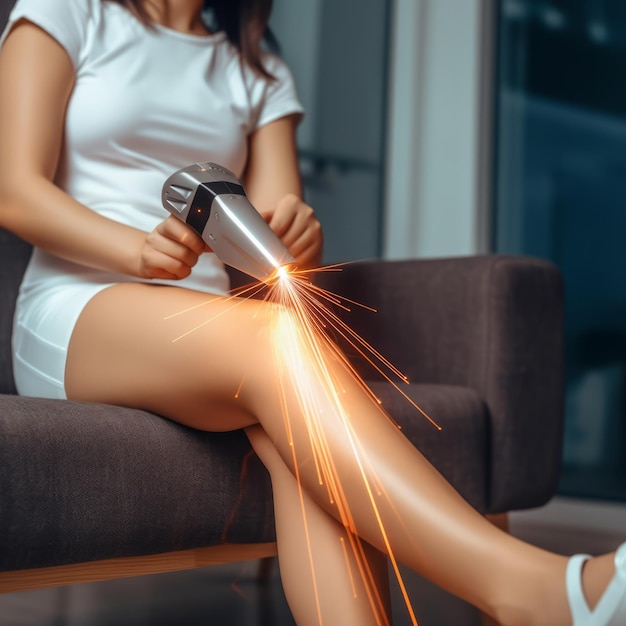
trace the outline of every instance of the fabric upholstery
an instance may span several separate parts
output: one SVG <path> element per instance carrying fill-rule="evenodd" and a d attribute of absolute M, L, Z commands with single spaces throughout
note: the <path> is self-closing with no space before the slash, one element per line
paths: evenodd
<path fill-rule="evenodd" d="M 19 285 L 31 253 L 31 247 L 27 244 L 0 227 L 0 393 L 15 393 L 15 388 L 12 371 L 11 358 L 11 346 L 10 339 L 12 331 L 12 322 Z"/>
<path fill-rule="evenodd" d="M 417 382 L 463 386 L 474 390 L 486 405 L 490 421 L 489 475 L 488 511 L 495 512 L 538 506 L 554 493 L 561 461 L 563 398 L 563 287 L 560 272 L 550 263 L 534 258 L 491 255 L 452 259 L 357 263 L 346 266 L 341 274 L 324 274 L 323 286 L 378 310 L 375 314 L 355 306 L 348 315 L 350 323 L 412 380 Z"/>
<path fill-rule="evenodd" d="M 399 423 L 404 433 L 475 508 L 482 512 L 498 512 L 541 505 L 554 493 L 560 462 L 562 417 L 562 287 L 559 272 L 550 263 L 521 257 L 486 256 L 453 259 L 398 261 L 366 261 L 346 266 L 342 272 L 322 275 L 320 283 L 340 294 L 379 309 L 377 314 L 352 306 L 348 323 L 411 378 L 404 391 L 443 427 L 440 432 L 374 372 L 351 355 L 393 419 Z M 217 544 L 267 542 L 274 538 L 270 481 L 242 432 L 210 433 L 194 431 L 147 412 L 105 405 L 16 397 L 9 360 L 11 323 L 17 287 L 31 248 L 0 229 L 0 394 L 0 452 L 0 571 L 171 551 Z"/>
<path fill-rule="evenodd" d="M 16 396 L 0 396 L 0 438 L 2 445 L 0 540 L 0 562 L 2 570 L 162 552 L 227 542 L 271 541 L 274 537 L 269 480 L 255 480 L 253 472 L 243 478 L 255 488 L 249 490 L 251 497 L 240 503 L 238 498 L 248 492 L 246 484 L 241 494 L 242 467 L 250 448 L 243 432 L 221 434 L 197 432 L 142 411 L 66 401 L 20 398 Z"/>
<path fill-rule="evenodd" d="M 1 447 L 0 494 L 0 570 L 7 570 L 162 552 L 223 543 L 251 543 L 275 540 L 269 476 L 251 451 L 243 432 L 209 433 L 195 431 L 143 411 L 76 402 L 0 396 L 0 435 Z M 400 419 L 408 437 L 418 442 L 427 456 L 479 508 L 483 508 L 486 482 L 481 466 L 486 450 L 486 419 L 479 399 L 466 389 L 414 385 L 409 394 L 440 417 L 444 431 L 437 431 L 395 394 L 391 394 L 388 386 L 376 390 L 388 410 Z M 473 412 L 475 419 L 467 419 L 468 411 Z"/>

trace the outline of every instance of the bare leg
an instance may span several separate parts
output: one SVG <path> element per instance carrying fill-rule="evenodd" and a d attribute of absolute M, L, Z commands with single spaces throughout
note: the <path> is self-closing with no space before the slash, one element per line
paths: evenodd
<path fill-rule="evenodd" d="M 316 504 L 303 491 L 261 427 L 257 426 L 245 430 L 255 450 L 270 473 L 273 487 L 279 564 L 286 597 L 298 626 L 329 624 L 341 624 L 347 626 L 386 626 L 391 624 L 388 590 L 387 561 L 385 555 L 364 543 L 362 558 L 357 560 L 350 546 L 348 532 L 331 516 Z"/>
<path fill-rule="evenodd" d="M 504 532 L 509 532 L 509 523 L 508 514 L 504 514 L 492 515 L 487 515 L 485 516 L 488 521 Z M 481 626 L 499 626 L 499 624 L 490 616 L 484 613 L 481 616 Z"/>
<path fill-rule="evenodd" d="M 320 484 L 314 463 L 310 435 L 304 420 L 297 417 L 302 410 L 293 388 L 286 385 L 284 399 L 277 392 L 277 370 L 271 366 L 271 338 L 268 328 L 276 311 L 249 301 L 227 311 L 230 305 L 219 299 L 166 322 L 164 316 L 207 301 L 207 296 L 174 288 L 131 284 L 114 286 L 95 296 L 80 318 L 70 348 L 66 383 L 69 397 L 143 407 L 189 425 L 211 431 L 247 427 L 259 422 L 285 463 L 298 478 L 311 500 L 338 519 L 337 504 L 329 501 L 327 487 Z M 352 432 L 358 434 L 358 447 L 366 455 L 363 472 L 355 461 L 351 432 L 338 426 L 336 407 L 330 402 L 321 409 L 319 425 L 335 463 L 336 480 L 344 487 L 357 534 L 382 551 L 389 547 L 399 560 L 435 583 L 478 607 L 504 624 L 567 626 L 570 620 L 563 581 L 566 559 L 530 546 L 500 531 L 473 510 L 388 420 L 382 419 L 369 399 L 335 360 L 328 358 L 329 373 L 343 386 L 341 401 L 349 416 Z M 214 316 L 212 321 L 175 344 L 171 339 Z M 611 566 L 595 573 L 601 589 L 612 575 Z M 365 481 L 382 486 L 381 494 L 372 499 Z M 288 438 L 282 414 L 285 406 L 292 417 Z M 246 381 L 237 400 L 234 396 L 242 378 Z M 297 466 L 293 464 L 292 445 L 299 452 Z M 320 387 L 318 397 L 324 397 L 326 390 Z M 387 534 L 382 536 L 379 518 Z"/>

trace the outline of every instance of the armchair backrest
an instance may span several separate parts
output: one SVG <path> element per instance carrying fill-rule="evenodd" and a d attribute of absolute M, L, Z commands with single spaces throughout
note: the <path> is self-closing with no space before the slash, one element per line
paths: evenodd
<path fill-rule="evenodd" d="M 16 393 L 12 369 L 11 346 L 12 322 L 19 285 L 31 254 L 32 246 L 5 230 L 0 228 L 0 393 Z"/>

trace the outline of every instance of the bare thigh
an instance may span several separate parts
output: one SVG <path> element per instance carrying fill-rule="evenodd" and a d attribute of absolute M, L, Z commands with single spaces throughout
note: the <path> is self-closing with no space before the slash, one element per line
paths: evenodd
<path fill-rule="evenodd" d="M 267 323 L 272 307 L 255 301 L 237 300 L 174 287 L 136 283 L 125 283 L 113 286 L 97 294 L 84 309 L 73 333 L 68 352 L 65 381 L 67 397 L 72 399 L 101 402 L 149 410 L 195 428 L 220 431 L 247 427 L 257 422 L 248 402 L 260 369 L 267 360 Z"/>

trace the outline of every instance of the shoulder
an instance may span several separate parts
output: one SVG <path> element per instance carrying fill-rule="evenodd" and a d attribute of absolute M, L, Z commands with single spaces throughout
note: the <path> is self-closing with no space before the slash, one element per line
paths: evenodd
<path fill-rule="evenodd" d="M 282 58 L 275 54 L 266 52 L 262 54 L 261 61 L 263 66 L 268 73 L 270 77 L 264 76 L 252 68 L 242 63 L 239 55 L 235 49 L 230 45 L 229 73 L 233 77 L 237 76 L 244 83 L 249 94 L 253 97 L 259 98 L 268 93 L 285 88 L 292 89 L 294 85 L 294 81 L 293 76 L 288 66 Z"/>
<path fill-rule="evenodd" d="M 288 66 L 282 58 L 272 53 L 264 53 L 262 60 L 265 69 L 274 79 L 270 79 L 259 75 L 251 69 L 247 71 L 250 88 L 249 92 L 252 107 L 256 115 L 253 128 L 257 128 L 282 117 L 295 114 L 299 116 L 303 115 L 303 108 L 300 102 L 293 76 Z"/>
<path fill-rule="evenodd" d="M 17 17 L 41 16 L 48 21 L 63 23 L 73 19 L 85 20 L 101 9 L 102 5 L 105 0 L 17 0 L 11 12 L 9 20 L 13 20 Z"/>
<path fill-rule="evenodd" d="M 267 52 L 262 55 L 262 63 L 266 70 L 279 82 L 292 81 L 293 79 L 290 69 L 285 61 L 279 56 L 276 54 Z"/>
<path fill-rule="evenodd" d="M 18 0 L 10 13 L 8 24 L 1 38 L 4 39 L 12 27 L 17 21 L 25 19 L 33 23 L 45 31 L 56 40 L 65 48 L 75 65 L 78 64 L 81 51 L 88 36 L 88 32 L 94 21 L 99 19 L 103 10 L 103 0 Z"/>

